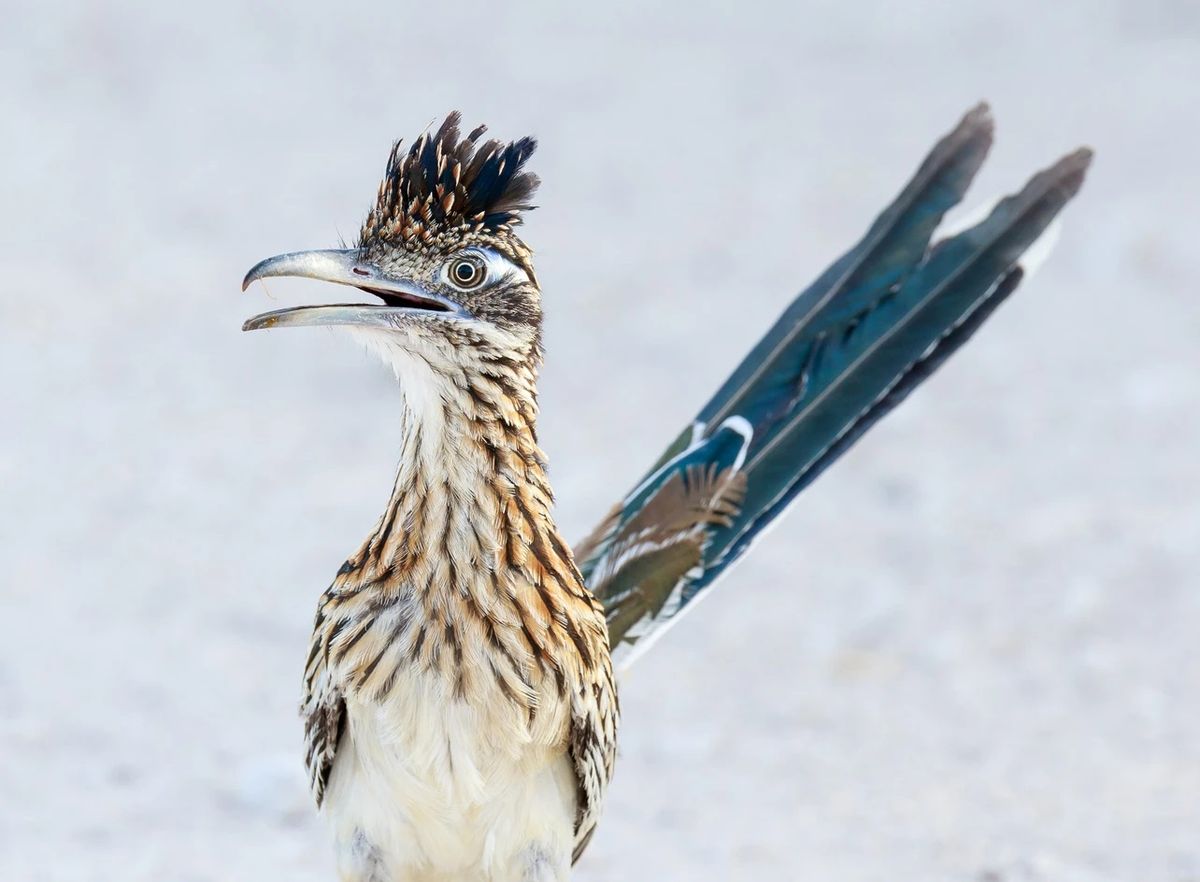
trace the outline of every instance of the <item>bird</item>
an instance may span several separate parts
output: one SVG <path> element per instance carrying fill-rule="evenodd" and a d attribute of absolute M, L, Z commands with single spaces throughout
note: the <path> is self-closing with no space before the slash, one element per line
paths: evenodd
<path fill-rule="evenodd" d="M 399 382 L 400 460 L 384 512 L 320 598 L 303 677 L 305 759 L 316 804 L 331 828 L 339 878 L 346 882 L 552 882 L 568 879 L 594 833 L 614 769 L 619 711 L 617 676 L 701 598 L 798 494 L 957 351 L 1019 286 L 1060 212 L 1080 189 L 1093 154 L 1083 147 L 1041 171 L 963 230 L 948 230 L 943 217 L 961 201 L 992 145 L 994 124 L 987 104 L 979 104 L 935 144 L 906 185 L 853 246 L 798 295 L 696 416 L 586 538 L 572 547 L 555 525 L 553 495 L 537 433 L 537 380 L 543 357 L 543 299 L 530 247 L 517 235 L 540 181 L 527 167 L 537 142 L 485 139 L 483 125 L 463 135 L 457 111 L 410 144 L 394 143 L 381 184 L 354 247 L 285 253 L 254 265 L 241 286 L 271 277 L 305 277 L 358 289 L 365 301 L 278 309 L 248 319 L 243 330 L 306 326 L 341 326 L 390 366 Z"/>

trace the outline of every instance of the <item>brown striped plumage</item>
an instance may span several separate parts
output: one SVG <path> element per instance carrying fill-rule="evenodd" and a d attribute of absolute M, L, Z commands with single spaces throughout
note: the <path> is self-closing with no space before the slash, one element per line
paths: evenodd
<path fill-rule="evenodd" d="M 321 802 L 341 735 L 344 697 L 348 692 L 377 703 L 395 700 L 395 685 L 404 671 L 416 668 L 442 679 L 448 700 L 467 703 L 501 701 L 532 727 L 548 714 L 547 729 L 569 752 L 580 782 L 576 854 L 592 831 L 614 759 L 617 709 L 603 610 L 584 585 L 551 516 L 552 496 L 535 433 L 534 359 L 522 363 L 483 350 L 470 370 L 450 361 L 429 364 L 446 378 L 445 425 L 433 438 L 410 414 L 395 487 L 379 523 L 321 598 L 304 678 L 307 757 L 314 794 Z"/>

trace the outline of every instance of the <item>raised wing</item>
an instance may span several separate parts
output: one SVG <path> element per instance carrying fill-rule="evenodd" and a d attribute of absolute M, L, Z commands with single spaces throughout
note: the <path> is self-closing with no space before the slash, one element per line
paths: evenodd
<path fill-rule="evenodd" d="M 930 243 L 946 211 L 960 202 L 992 143 L 993 125 L 987 105 L 978 106 L 935 146 L 908 184 L 857 244 L 803 291 L 644 478 L 575 552 L 587 584 L 605 606 L 616 667 L 623 668 L 703 593 L 808 484 L 957 350 L 1018 285 L 1023 273 L 1019 260 L 1080 188 L 1092 154 L 1081 149 L 1033 177 L 1020 192 L 999 202 L 985 220 L 954 236 Z"/>

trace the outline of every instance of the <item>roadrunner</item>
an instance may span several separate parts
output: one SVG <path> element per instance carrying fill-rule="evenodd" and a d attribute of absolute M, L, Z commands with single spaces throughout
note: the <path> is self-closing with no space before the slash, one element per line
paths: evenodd
<path fill-rule="evenodd" d="M 266 313 L 246 321 L 245 330 L 290 326 L 343 325 L 393 368 L 401 389 L 401 463 L 384 514 L 321 598 L 304 675 L 303 714 L 312 791 L 333 828 L 340 877 L 348 882 L 545 882 L 565 879 L 594 832 L 614 763 L 619 708 L 613 675 L 696 602 L 796 495 L 961 346 L 1021 282 L 1022 257 L 1081 186 L 1091 153 L 1080 149 L 1039 174 L 969 229 L 938 237 L 942 216 L 961 200 L 993 140 L 991 117 L 982 104 L 936 145 L 907 185 L 856 245 L 799 295 L 703 409 L 591 535 L 572 550 L 555 526 L 545 458 L 538 446 L 536 379 L 542 359 L 542 299 L 529 248 L 515 232 L 539 182 L 526 168 L 536 142 L 482 140 L 483 126 L 461 138 L 458 113 L 405 149 L 397 142 L 355 248 L 288 253 L 256 264 L 242 285 L 271 276 L 301 276 L 351 286 L 381 302 L 299 307 Z"/>

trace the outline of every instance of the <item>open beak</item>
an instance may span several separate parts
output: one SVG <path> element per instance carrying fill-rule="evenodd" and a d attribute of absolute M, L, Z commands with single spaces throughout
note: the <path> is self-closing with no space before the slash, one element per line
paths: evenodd
<path fill-rule="evenodd" d="M 306 251 L 284 254 L 261 261 L 250 270 L 243 280 L 243 292 L 254 281 L 269 277 L 284 276 L 316 279 L 354 287 L 380 299 L 382 304 L 364 303 L 293 307 L 260 314 L 246 321 L 243 326 L 243 331 L 290 326 L 341 325 L 366 325 L 393 329 L 399 326 L 399 317 L 423 313 L 462 318 L 470 317 L 462 306 L 442 296 L 429 291 L 408 280 L 390 277 L 373 264 L 362 260 L 362 253 L 355 249 Z"/>

